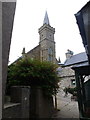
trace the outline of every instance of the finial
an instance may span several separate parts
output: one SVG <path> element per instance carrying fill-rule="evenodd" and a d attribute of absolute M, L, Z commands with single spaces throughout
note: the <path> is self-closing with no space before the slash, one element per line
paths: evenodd
<path fill-rule="evenodd" d="M 58 62 L 61 63 L 60 56 Z"/>
<path fill-rule="evenodd" d="M 25 54 L 25 46 L 22 51 L 22 54 Z"/>

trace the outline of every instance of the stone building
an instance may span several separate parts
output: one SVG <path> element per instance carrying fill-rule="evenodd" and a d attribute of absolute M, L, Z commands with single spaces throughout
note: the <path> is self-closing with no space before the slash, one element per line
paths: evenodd
<path fill-rule="evenodd" d="M 54 107 L 53 100 L 52 98 L 49 99 L 43 96 L 43 92 L 38 88 L 39 89 L 34 88 L 32 89 L 28 86 L 15 86 L 11 88 L 11 101 L 10 105 L 5 104 L 4 107 L 4 118 L 27 118 L 37 116 L 37 118 L 39 117 L 46 118 L 50 117 L 53 111 L 54 111 Z M 39 35 L 39 45 L 38 45 L 34 48 L 26 53 L 25 50 L 25 48 L 23 48 L 22 55 L 20 58 L 13 62 L 15 63 L 21 59 L 26 58 L 24 57 L 29 57 L 29 58 L 38 60 L 43 61 L 49 61 L 53 63 L 56 63 L 55 47 L 55 43 L 54 38 L 55 28 L 51 27 L 49 21 L 48 15 L 46 11 L 43 23 L 43 26 L 40 27 L 38 31 Z M 7 101 L 7 96 L 6 98 L 6 103 Z M 9 101 L 10 103 L 10 100 Z"/>
<path fill-rule="evenodd" d="M 51 27 L 49 21 L 48 15 L 46 11 L 45 16 L 43 23 L 43 26 L 40 27 L 38 31 L 39 35 L 39 45 L 38 45 L 34 48 L 33 49 L 26 53 L 25 52 L 25 48 L 23 48 L 22 54 L 23 58 L 24 56 L 28 56 L 32 59 L 37 59 L 41 61 L 49 61 L 55 63 L 56 63 L 55 47 L 55 43 L 54 38 L 55 28 Z"/>
<path fill-rule="evenodd" d="M 66 88 L 64 87 L 69 87 L 74 88 L 76 86 L 75 79 L 75 74 L 74 70 L 70 69 L 74 66 L 77 65 L 81 66 L 79 65 L 83 65 L 87 63 L 88 61 L 87 54 L 84 52 L 74 55 L 73 56 L 73 52 L 69 50 L 68 50 L 66 54 L 66 59 L 64 63 L 65 64 L 59 64 L 58 72 L 59 76 L 61 79 L 60 84 L 62 89 Z"/>
<path fill-rule="evenodd" d="M 58 68 L 60 72 L 59 71 L 59 75 L 62 79 L 61 84 L 63 87 L 69 87 L 67 86 L 74 87 L 75 87 L 75 80 L 74 82 L 75 78 L 75 74 L 73 70 L 71 69 L 74 65 L 74 67 L 78 66 L 79 67 L 88 65 L 88 60 L 90 64 L 90 33 L 89 35 L 90 31 L 90 1 L 89 1 L 81 8 L 82 9 L 78 11 L 75 15 L 77 22 L 80 33 L 84 47 L 85 47 L 85 51 L 87 52 L 80 53 L 75 55 L 74 56 L 72 51 L 68 51 L 66 54 L 66 60 L 62 66 L 61 63 L 59 68 Z"/>

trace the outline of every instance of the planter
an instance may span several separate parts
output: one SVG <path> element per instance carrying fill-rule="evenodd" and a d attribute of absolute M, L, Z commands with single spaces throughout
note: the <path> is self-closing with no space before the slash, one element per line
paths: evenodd
<path fill-rule="evenodd" d="M 52 97 L 48 97 L 43 94 L 43 90 L 39 87 L 31 87 L 30 102 L 30 117 L 33 118 L 50 118 L 52 115 L 54 111 L 53 97 L 52 99 Z"/>
<path fill-rule="evenodd" d="M 29 118 L 29 112 L 30 106 L 29 108 L 30 104 L 29 106 L 30 101 L 29 97 L 30 99 L 30 86 L 12 86 L 11 91 L 11 102 L 14 103 L 20 103 L 21 107 L 20 108 L 21 111 L 17 111 L 22 113 L 19 114 L 21 114 L 21 118 Z M 17 112 L 16 110 L 15 112 Z"/>

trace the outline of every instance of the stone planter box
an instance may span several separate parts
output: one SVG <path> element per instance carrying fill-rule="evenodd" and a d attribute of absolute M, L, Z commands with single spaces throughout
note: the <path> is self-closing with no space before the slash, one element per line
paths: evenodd
<path fill-rule="evenodd" d="M 19 86 L 13 86 L 11 89 L 11 102 L 16 104 L 20 103 L 20 110 L 18 111 L 15 109 L 17 109 L 19 108 L 12 109 L 14 108 L 6 109 L 9 110 L 5 112 L 7 113 L 11 110 L 15 111 L 15 113 L 19 112 L 21 114 L 19 114 L 20 116 L 18 117 L 23 118 L 50 118 L 54 112 L 55 111 L 54 108 L 53 97 L 51 96 L 52 97 L 48 97 L 43 94 L 43 90 L 41 88 L 37 87 L 20 86 Z"/>
<path fill-rule="evenodd" d="M 41 88 L 35 87 L 31 87 L 30 102 L 30 117 L 33 118 L 50 118 L 52 115 L 54 111 L 54 107 L 53 98 L 52 97 L 48 97 L 43 94 L 43 90 Z"/>
<path fill-rule="evenodd" d="M 14 103 L 20 103 L 21 107 L 20 111 L 14 111 L 17 112 L 22 112 L 19 114 L 21 114 L 20 118 L 29 118 L 30 117 L 29 114 L 30 106 L 29 108 L 30 104 L 29 106 L 30 100 L 30 86 L 12 86 L 11 91 L 11 102 Z"/>

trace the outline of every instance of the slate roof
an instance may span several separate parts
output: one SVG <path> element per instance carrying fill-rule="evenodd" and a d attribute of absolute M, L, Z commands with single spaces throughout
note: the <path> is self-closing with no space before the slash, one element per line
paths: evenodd
<path fill-rule="evenodd" d="M 68 66 L 77 64 L 81 64 L 82 63 L 83 64 L 88 61 L 88 58 L 86 52 L 83 52 L 72 56 L 71 58 L 66 60 L 64 63 L 65 66 Z"/>
<path fill-rule="evenodd" d="M 82 67 L 87 66 L 90 64 L 88 62 L 84 62 L 80 64 L 76 64 L 72 66 L 75 67 L 81 67 L 84 66 Z"/>

